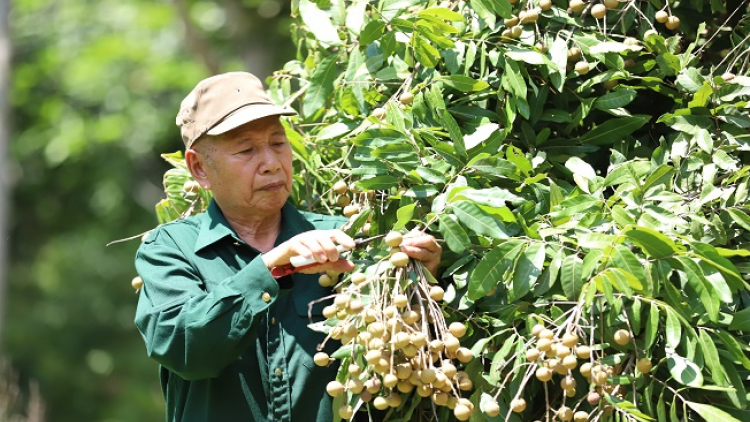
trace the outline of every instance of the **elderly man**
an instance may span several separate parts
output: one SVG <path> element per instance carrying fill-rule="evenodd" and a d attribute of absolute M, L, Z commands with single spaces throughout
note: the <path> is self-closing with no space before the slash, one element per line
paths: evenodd
<path fill-rule="evenodd" d="M 331 402 L 325 391 L 326 384 L 335 377 L 336 367 L 317 367 L 311 359 L 324 336 L 309 329 L 308 304 L 331 293 L 319 285 L 314 274 L 329 270 L 340 272 L 351 271 L 355 265 L 339 256 L 336 246 L 354 247 L 354 241 L 339 229 L 345 218 L 299 212 L 287 201 L 292 187 L 292 151 L 278 116 L 296 114 L 293 110 L 272 104 L 259 79 L 249 73 L 234 72 L 203 79 L 183 101 L 177 119 L 185 146 L 186 163 L 195 180 L 214 194 L 206 213 L 160 226 L 147 237 L 136 254 L 136 268 L 144 283 L 135 319 L 151 357 L 161 365 L 161 382 L 166 401 L 167 421 L 206 422 L 241 421 L 332 421 Z M 442 251 L 433 237 L 424 235 L 406 239 L 401 249 L 413 258 L 422 260 L 430 271 L 436 272 Z M 315 259 L 318 265 L 276 281 L 269 269 L 287 264 L 296 254 Z M 313 308 L 313 315 L 320 316 L 320 305 Z"/>

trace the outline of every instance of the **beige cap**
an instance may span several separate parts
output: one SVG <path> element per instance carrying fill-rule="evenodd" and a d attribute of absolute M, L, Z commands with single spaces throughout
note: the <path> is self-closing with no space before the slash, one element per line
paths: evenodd
<path fill-rule="evenodd" d="M 227 132 L 244 124 L 264 117 L 276 115 L 285 115 L 289 116 L 297 114 L 295 110 L 273 104 L 264 89 L 261 81 L 255 76 L 246 72 L 230 72 L 203 79 L 182 102 L 175 123 L 180 127 L 181 133 L 186 149 L 190 147 L 202 134 L 217 135 Z"/>

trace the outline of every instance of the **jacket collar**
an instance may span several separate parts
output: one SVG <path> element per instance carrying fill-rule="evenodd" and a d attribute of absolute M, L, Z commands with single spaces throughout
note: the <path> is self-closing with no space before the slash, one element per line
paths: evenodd
<path fill-rule="evenodd" d="M 198 237 L 196 241 L 194 251 L 197 252 L 230 236 L 233 240 L 242 244 L 247 244 L 237 234 L 234 229 L 230 226 L 216 202 L 212 199 L 205 213 L 201 214 L 198 218 L 200 219 L 200 229 Z M 280 233 L 274 244 L 277 245 L 304 231 L 310 230 L 314 228 L 288 200 L 281 210 L 282 215 L 281 228 Z"/>

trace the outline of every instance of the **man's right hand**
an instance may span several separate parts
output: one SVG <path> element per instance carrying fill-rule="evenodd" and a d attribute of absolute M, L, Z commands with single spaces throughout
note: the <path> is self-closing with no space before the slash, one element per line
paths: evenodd
<path fill-rule="evenodd" d="M 344 272 L 352 271 L 355 267 L 353 263 L 345 259 L 341 259 L 336 245 L 341 245 L 351 250 L 356 246 L 353 239 L 341 230 L 312 230 L 295 236 L 262 255 L 263 262 L 269 269 L 287 264 L 293 256 L 301 256 L 314 259 L 318 264 L 304 269 L 299 272 L 311 274 L 327 271 Z"/>

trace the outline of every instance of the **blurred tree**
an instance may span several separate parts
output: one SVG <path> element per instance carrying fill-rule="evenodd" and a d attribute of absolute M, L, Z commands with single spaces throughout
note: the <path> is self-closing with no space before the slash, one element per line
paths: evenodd
<path fill-rule="evenodd" d="M 0 0 L 0 334 L 2 329 L 5 315 L 5 309 L 4 304 L 6 280 L 7 252 L 7 243 L 3 240 L 7 238 L 7 227 L 10 184 L 7 162 L 7 147 L 9 136 L 8 107 L 8 99 L 10 64 L 10 46 L 8 22 L 8 15 L 9 7 L 8 0 Z M 2 336 L 0 336 L 0 348 L 2 345 Z"/>
<path fill-rule="evenodd" d="M 105 247 L 108 242 L 147 231 L 156 225 L 153 205 L 162 195 L 161 176 L 166 168 L 158 154 L 178 150 L 182 146 L 174 119 L 179 102 L 198 80 L 216 71 L 251 70 L 264 73 L 288 61 L 294 50 L 288 39 L 289 22 L 276 17 L 289 15 L 282 1 L 226 0 L 221 1 L 73 0 L 62 2 L 15 0 L 10 20 L 14 54 L 10 96 L 12 131 L 8 165 L 2 167 L 14 184 L 10 226 L 7 320 L 3 336 L 4 352 L 24 378 L 37 379 L 50 421 L 134 421 L 163 419 L 163 406 L 156 365 L 146 357 L 145 348 L 132 322 L 136 300 L 128 283 L 134 275 L 133 258 L 138 240 Z"/>

